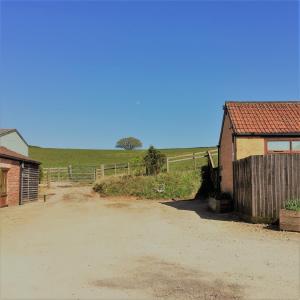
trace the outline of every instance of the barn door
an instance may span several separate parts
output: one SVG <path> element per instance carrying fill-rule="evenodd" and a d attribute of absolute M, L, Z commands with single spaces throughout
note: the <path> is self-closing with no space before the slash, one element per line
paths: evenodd
<path fill-rule="evenodd" d="M 27 202 L 38 200 L 38 194 L 39 174 L 39 170 L 38 165 L 34 164 L 24 163 L 22 171 L 21 190 L 21 204 L 23 204 Z"/>

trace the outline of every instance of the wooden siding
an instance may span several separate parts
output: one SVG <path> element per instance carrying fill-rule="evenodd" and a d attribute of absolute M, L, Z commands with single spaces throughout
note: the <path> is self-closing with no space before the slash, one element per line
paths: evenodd
<path fill-rule="evenodd" d="M 280 210 L 288 199 L 295 199 L 300 198 L 300 154 L 273 154 L 262 156 L 253 156 L 233 162 L 234 184 L 234 198 L 236 211 L 254 221 L 271 221 L 278 220 Z"/>
<path fill-rule="evenodd" d="M 38 165 L 33 164 L 25 163 L 22 172 L 21 193 L 21 204 L 32 201 L 38 200 L 38 195 L 39 175 L 39 169 Z"/>

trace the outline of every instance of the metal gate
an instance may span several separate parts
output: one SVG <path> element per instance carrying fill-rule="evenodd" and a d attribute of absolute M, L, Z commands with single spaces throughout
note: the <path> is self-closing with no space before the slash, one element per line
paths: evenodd
<path fill-rule="evenodd" d="M 21 195 L 20 204 L 23 204 L 27 202 L 38 200 L 39 175 L 39 169 L 38 165 L 34 164 L 27 163 L 23 163 L 21 171 L 22 172 L 21 183 Z"/>

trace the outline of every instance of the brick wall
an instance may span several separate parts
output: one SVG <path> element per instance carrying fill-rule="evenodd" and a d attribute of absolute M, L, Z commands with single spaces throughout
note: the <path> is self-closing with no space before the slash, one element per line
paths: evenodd
<path fill-rule="evenodd" d="M 4 168 L 8 169 L 7 178 L 7 197 L 6 201 L 8 205 L 8 206 L 19 205 L 20 189 L 20 163 L 17 161 L 6 159 L 1 158 L 0 161 L 0 168 Z"/>
<path fill-rule="evenodd" d="M 231 123 L 227 113 L 224 120 L 224 122 L 223 129 L 220 144 L 220 158 L 219 160 L 220 164 L 221 186 L 221 192 L 225 192 L 228 193 L 233 194 L 233 168 L 232 164 L 233 158 L 233 150 L 232 134 L 233 132 L 231 128 Z"/>

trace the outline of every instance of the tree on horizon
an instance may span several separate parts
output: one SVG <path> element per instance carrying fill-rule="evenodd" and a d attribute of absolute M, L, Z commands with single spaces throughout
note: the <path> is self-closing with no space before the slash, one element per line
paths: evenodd
<path fill-rule="evenodd" d="M 133 150 L 137 148 L 141 148 L 143 146 L 142 143 L 139 139 L 132 137 L 125 137 L 127 138 L 123 138 L 116 142 L 116 148 L 121 148 L 125 150 Z"/>

